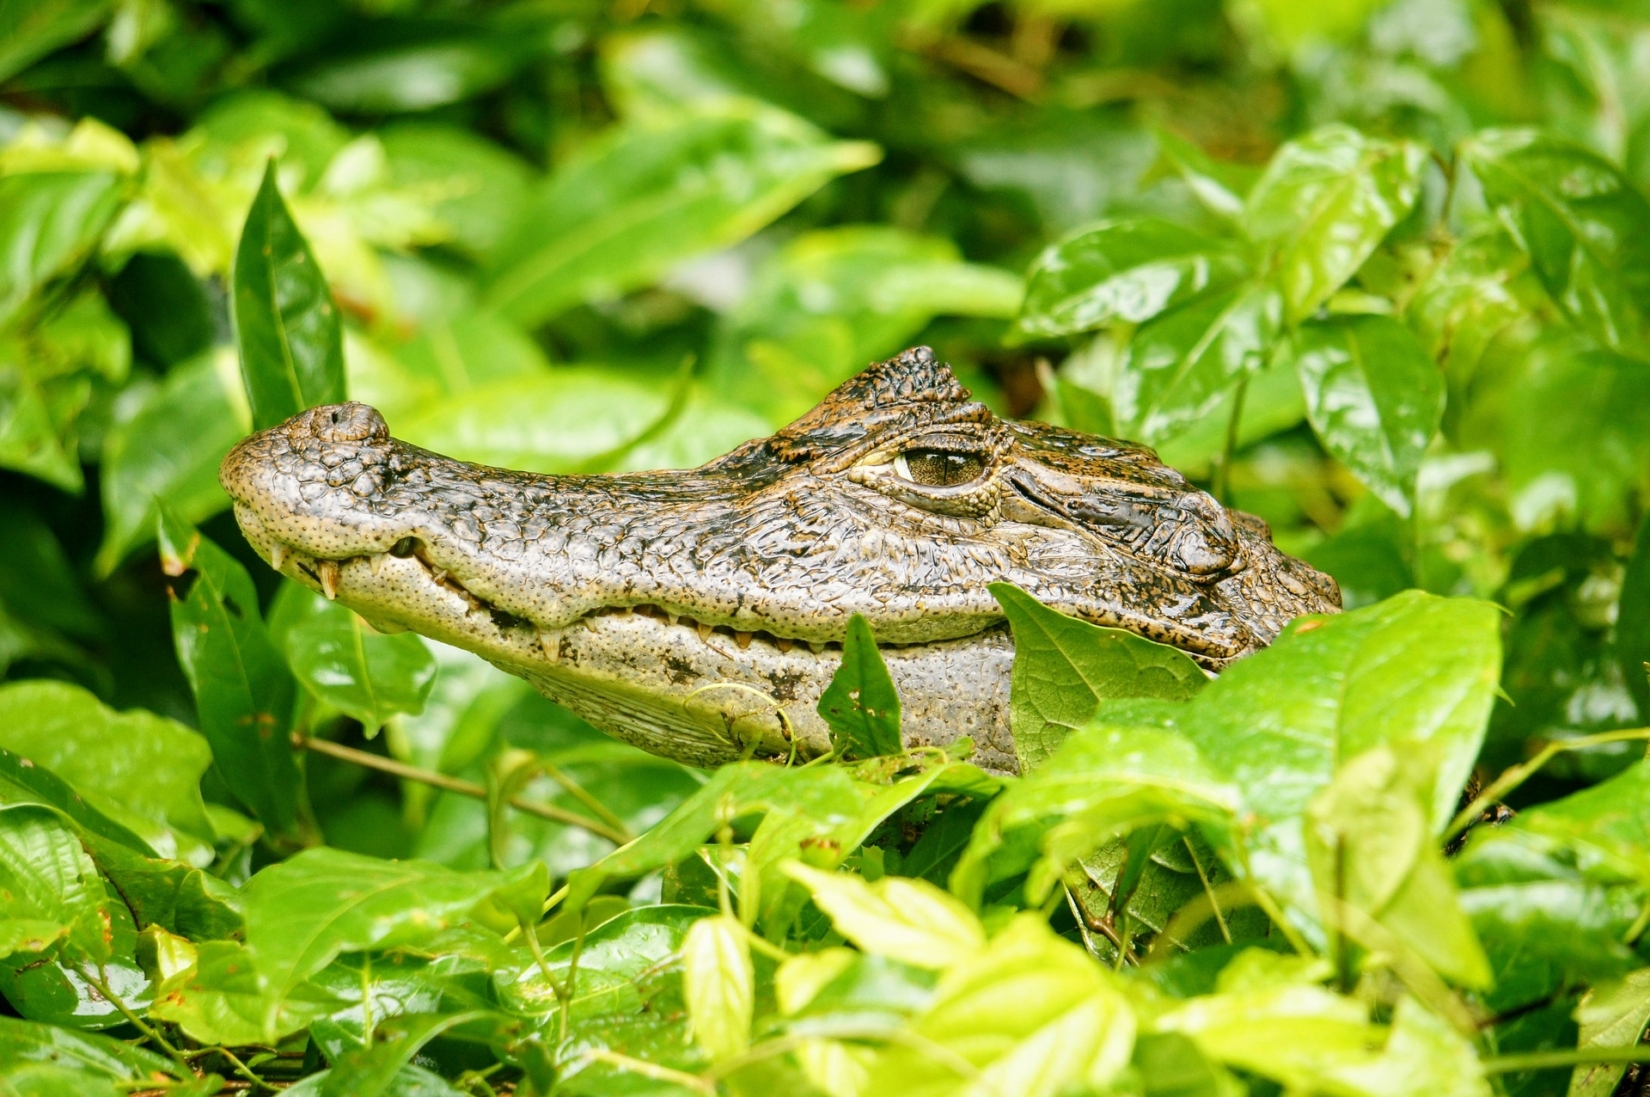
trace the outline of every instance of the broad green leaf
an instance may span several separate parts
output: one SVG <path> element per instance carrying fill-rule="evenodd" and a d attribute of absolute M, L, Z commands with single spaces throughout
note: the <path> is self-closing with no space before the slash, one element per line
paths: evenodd
<path fill-rule="evenodd" d="M 978 902 L 990 882 L 1026 870 L 1033 858 L 1042 858 L 1027 889 L 1042 895 L 1071 863 L 1090 854 L 1115 837 L 1146 826 L 1169 824 L 1181 829 L 1197 823 L 1207 824 L 1217 836 L 1231 823 L 1242 804 L 1242 791 L 1211 768 L 1189 740 L 1153 722 L 1172 720 L 1181 706 L 1166 701 L 1103 706 L 1092 724 L 1075 730 L 1036 770 L 994 799 L 974 829 L 967 849 L 952 875 L 951 888 L 969 900 Z M 1007 863 L 995 863 L 1006 846 Z"/>
<path fill-rule="evenodd" d="M 871 757 L 902 753 L 904 748 L 900 735 L 900 702 L 892 679 L 882 659 L 869 625 L 857 612 L 850 619 L 844 643 L 842 661 L 818 703 L 818 713 L 830 728 L 833 749 L 844 756 Z"/>
<path fill-rule="evenodd" d="M 93 841 L 89 844 L 98 867 L 105 873 L 140 927 L 146 930 L 152 925 L 198 942 L 237 936 L 243 931 L 238 890 L 223 880 L 181 861 L 149 857 L 124 845 Z"/>
<path fill-rule="evenodd" d="M 1628 974 L 1618 981 L 1591 988 L 1577 1009 L 1577 1019 L 1580 1025 L 1579 1050 L 1631 1047 L 1638 1043 L 1650 1018 L 1650 968 L 1642 968 Z M 1611 1097 L 1626 1069 L 1625 1064 L 1598 1063 L 1577 1066 L 1572 1075 L 1567 1097 Z"/>
<path fill-rule="evenodd" d="M 0 81 L 8 80 L 41 57 L 88 34 L 104 22 L 112 5 L 108 0 L 0 0 L 0 26 L 6 29 L 0 40 Z"/>
<path fill-rule="evenodd" d="M 1392 744 L 1380 744 L 1342 765 L 1334 780 L 1309 803 L 1306 814 L 1306 845 L 1324 923 L 1372 951 L 1387 952 L 1387 942 L 1364 921 L 1368 919 L 1446 978 L 1481 989 L 1490 982 L 1489 964 L 1456 897 L 1452 878 L 1428 824 L 1425 782 L 1431 775 L 1422 767 L 1405 764 Z"/>
<path fill-rule="evenodd" d="M 1642 759 L 1614 777 L 1563 798 L 1534 806 L 1517 818 L 1517 829 L 1558 841 L 1581 855 L 1577 858 L 1583 869 L 1617 873 L 1650 886 L 1650 759 Z"/>
<path fill-rule="evenodd" d="M 308 67 L 294 77 L 291 83 L 296 92 L 337 112 L 379 114 L 423 111 L 462 100 L 493 88 L 509 78 L 525 57 L 518 42 L 450 32 L 433 39 L 351 53 Z"/>
<path fill-rule="evenodd" d="M 1466 386 L 1497 341 L 1530 317 L 1525 284 L 1530 264 L 1505 231 L 1498 230 L 1462 239 L 1432 271 L 1409 304 L 1405 314 L 1430 356 L 1442 366 L 1455 385 Z"/>
<path fill-rule="evenodd" d="M 402 187 L 429 186 L 443 195 L 433 208 L 434 215 L 453 230 L 451 245 L 481 259 L 498 247 L 528 192 L 532 172 L 528 165 L 503 148 L 467 129 L 426 122 L 406 122 L 386 127 L 377 133 L 387 156 L 391 182 Z"/>
<path fill-rule="evenodd" d="M 248 424 L 243 396 L 231 384 L 223 359 L 210 353 L 173 369 L 161 382 L 141 394 L 141 399 L 117 418 L 104 442 L 101 490 L 106 526 L 95 564 L 100 575 L 112 572 L 132 550 L 152 538 L 160 504 L 166 505 L 185 522 L 201 522 L 228 506 L 229 499 L 217 480 L 217 470 L 225 454 L 245 434 Z"/>
<path fill-rule="evenodd" d="M 1276 290 L 1268 285 L 1245 281 L 1226 289 L 1217 289 L 1152 318 L 1135 332 L 1120 364 L 1112 395 L 1120 432 L 1153 444 L 1176 435 L 1208 416 L 1239 380 L 1262 371 L 1271 356 L 1281 327 L 1282 302 Z"/>
<path fill-rule="evenodd" d="M 0 342 L 0 466 L 28 474 L 68 492 L 79 493 L 84 485 L 80 465 L 66 448 L 40 385 L 23 369 L 20 361 L 5 361 L 23 348 L 18 344 Z"/>
<path fill-rule="evenodd" d="M 1029 774 L 1053 753 L 1071 730 L 1088 722 L 1102 700 L 1130 698 L 1187 699 L 1209 679 L 1185 653 L 1124 631 L 1096 626 L 1050 609 L 1010 583 L 999 583 L 989 586 L 1013 629 L 1015 654 L 1011 692 L 1011 722 L 1020 773 Z"/>
<path fill-rule="evenodd" d="M 1462 155 L 1483 186 L 1485 197 L 1515 236 L 1552 299 L 1575 324 L 1611 347 L 1639 354 L 1646 352 L 1646 301 L 1650 299 L 1650 203 L 1621 170 L 1594 152 L 1526 130 L 1495 130 L 1476 135 L 1461 146 Z"/>
<path fill-rule="evenodd" d="M 1339 316 L 1300 327 L 1291 350 L 1312 425 L 1325 447 L 1392 509 L 1405 517 L 1412 512 L 1421 458 L 1441 422 L 1445 395 L 1442 375 L 1408 329 L 1388 316 Z"/>
<path fill-rule="evenodd" d="M 683 984 L 693 1038 L 716 1062 L 731 1058 L 749 1049 L 756 979 L 745 929 L 738 919 L 725 915 L 717 915 L 694 922 L 682 944 Z"/>
<path fill-rule="evenodd" d="M 1425 767 L 1426 828 L 1436 836 L 1452 816 L 1481 745 L 1498 678 L 1500 644 L 1497 611 L 1489 603 L 1409 592 L 1359 611 L 1298 620 L 1268 648 L 1234 664 L 1192 700 L 1177 718 L 1178 729 L 1194 742 L 1212 770 L 1240 789 L 1243 809 L 1254 814 L 1243 838 L 1247 864 L 1232 867 L 1257 879 L 1300 910 L 1314 905 L 1303 850 L 1302 816 L 1311 798 L 1331 781 L 1341 764 L 1376 746 L 1390 743 L 1408 763 Z M 1405 744 L 1424 744 L 1425 750 L 1405 749 Z"/>
<path fill-rule="evenodd" d="M 786 864 L 784 871 L 808 890 L 815 904 L 830 917 L 835 928 L 863 951 L 921 967 L 946 968 L 970 958 L 985 945 L 984 931 L 975 914 L 951 895 L 924 881 L 889 876 L 870 884 L 855 876 L 818 870 L 796 861 Z"/>
<path fill-rule="evenodd" d="M 162 567 L 171 580 L 171 620 L 178 659 L 194 693 L 202 731 L 212 749 L 214 768 L 228 787 L 277 839 L 296 840 L 302 832 L 302 781 L 288 734 L 295 694 L 292 676 L 259 619 L 257 594 L 244 568 L 191 526 L 168 513 L 163 506 L 158 526 Z"/>
<path fill-rule="evenodd" d="M 193 963 L 165 978 L 157 990 L 151 1014 L 157 1019 L 177 1025 L 193 1039 L 210 1044 L 236 1045 L 272 1042 L 282 1034 L 294 1032 L 337 1010 L 342 1003 L 312 984 L 303 982 L 286 988 L 272 983 L 258 968 L 256 955 L 237 941 L 213 940 L 199 943 Z"/>
<path fill-rule="evenodd" d="M 805 121 L 771 108 L 731 103 L 689 114 L 639 119 L 616 127 L 542 185 L 493 257 L 485 303 L 529 327 L 583 301 L 610 298 L 652 282 L 679 260 L 737 242 L 768 223 L 837 175 L 866 168 L 880 159 L 879 149 L 865 142 L 834 142 Z"/>
<path fill-rule="evenodd" d="M 375 1042 L 371 1046 L 340 1057 L 328 1073 L 320 1090 L 321 1097 L 385 1097 L 395 1092 L 397 1078 L 423 1047 L 432 1040 L 460 1026 L 474 1026 L 478 1021 L 497 1029 L 508 1029 L 507 1018 L 478 1011 L 439 1014 L 419 1013 L 397 1015 L 374 1029 Z"/>
<path fill-rule="evenodd" d="M 145 710 L 111 711 L 84 689 L 63 682 L 29 681 L 0 685 L 0 746 L 49 769 L 69 783 L 96 809 L 133 830 L 165 857 L 191 859 L 198 865 L 210 861 L 213 832 L 201 798 L 199 781 L 211 763 L 211 752 L 199 733 Z"/>
<path fill-rule="evenodd" d="M 244 889 L 246 947 L 254 954 L 257 970 L 276 991 L 293 986 L 315 974 L 341 952 L 413 946 L 464 920 L 478 905 L 514 879 L 499 872 L 458 872 L 429 862 L 384 860 L 322 848 L 308 850 L 257 873 Z"/>
<path fill-rule="evenodd" d="M 1029 1097 L 1051 1097 L 1087 1086 L 1102 1092 L 1129 1062 L 1138 1023 L 1126 998 L 1080 948 L 1056 936 L 1036 914 L 1020 914 L 988 944 L 959 959 L 941 978 L 930 1005 L 910 1027 L 915 1040 L 894 1043 L 872 1064 L 869 1093 L 933 1097 L 948 1094 L 1012 1093 Z"/>
<path fill-rule="evenodd" d="M 0 916 L 0 960 L 17 953 L 43 953 L 53 948 L 57 941 L 67 934 L 69 927 L 48 919 Z"/>
<path fill-rule="evenodd" d="M 1369 15 L 1379 7 L 1379 0 L 1333 0 L 1312 4 L 1301 4 L 1283 0 L 1258 0 L 1254 12 L 1272 39 L 1287 51 L 1301 47 L 1344 42 L 1356 35 L 1364 26 Z"/>
<path fill-rule="evenodd" d="M 283 644 L 290 667 L 300 683 L 318 699 L 361 722 L 370 738 L 389 718 L 399 713 L 421 713 L 436 678 L 436 663 L 422 639 L 411 631 L 387 636 L 376 631 L 353 612 L 335 603 L 320 602 L 313 611 L 283 636 Z"/>
<path fill-rule="evenodd" d="M 177 1077 L 177 1065 L 165 1057 L 113 1038 L 9 1017 L 0 1017 L 0 1061 L 18 1069 L 29 1064 L 52 1065 L 77 1072 L 83 1078 L 103 1077 L 113 1082 L 153 1083 L 162 1078 Z"/>
<path fill-rule="evenodd" d="M 551 370 L 543 352 L 521 329 L 493 314 L 481 313 L 425 324 L 418 339 L 397 347 L 393 359 L 378 354 L 368 364 L 351 360 L 350 390 L 356 398 L 377 408 L 396 428 L 427 410 L 437 418 L 451 401 L 492 384 L 543 378 Z"/>
<path fill-rule="evenodd" d="M 533 372 L 481 385 L 455 397 L 435 400 L 409 418 L 395 424 L 395 435 L 431 450 L 478 463 L 549 473 L 588 470 L 612 464 L 664 423 L 672 409 L 671 387 L 636 375 L 593 367 L 561 367 L 547 371 Z"/>
<path fill-rule="evenodd" d="M 1226 244 L 1167 221 L 1144 219 L 1107 222 L 1079 232 L 1043 251 L 1031 268 L 1016 330 L 1028 335 L 1048 337 L 1074 334 L 1117 322 L 1142 323 L 1214 286 L 1235 280 L 1245 273 L 1243 264 Z"/>
<path fill-rule="evenodd" d="M 137 835 L 90 805 L 72 788 L 49 770 L 4 748 L 0 748 L 0 806 L 34 805 L 51 809 L 92 839 L 151 855 L 155 852 Z"/>
<path fill-rule="evenodd" d="M 51 171 L 0 176 L 0 325 L 13 318 L 34 292 L 48 280 L 66 272 L 90 253 L 122 201 L 122 180 L 114 173 L 102 171 Z M 5 46 L 0 45 L 0 66 L 4 63 Z M 22 0 L 7 0 L 6 6 L 18 6 Z M 4 25 L 4 10 L 0 8 L 0 25 Z M 3 36 L 9 44 L 13 35 Z"/>
<path fill-rule="evenodd" d="M 325 277 L 281 196 L 272 159 L 247 216 L 235 257 L 232 300 L 234 323 L 242 373 L 256 430 L 274 426 L 312 406 L 342 402 L 346 390 L 340 320 Z"/>
<path fill-rule="evenodd" d="M 1309 317 L 1358 270 L 1389 231 L 1408 215 L 1418 196 L 1425 152 L 1418 144 L 1369 138 L 1345 125 L 1329 125 L 1283 145 L 1249 195 L 1242 223 L 1252 239 L 1273 249 L 1273 268 L 1284 297 L 1284 318 L 1291 326 Z"/>
<path fill-rule="evenodd" d="M 706 378 L 717 390 L 781 423 L 801 413 L 853 373 L 907 345 L 936 315 L 1006 318 L 1015 314 L 1022 291 L 1020 279 L 1004 270 L 963 262 L 954 243 L 878 225 L 854 225 L 813 231 L 797 237 L 756 268 L 750 288 L 724 318 L 706 368 Z M 691 265 L 670 283 L 713 307 L 727 308 L 709 292 L 698 292 L 699 279 Z M 706 270 L 712 285 L 726 285 Z"/>
<path fill-rule="evenodd" d="M 104 883 L 72 828 L 54 813 L 29 804 L 0 810 L 0 918 L 43 921 L 63 928 L 63 945 L 72 960 L 87 959 L 95 963 L 110 958 L 111 941 L 106 934 L 110 901 Z M 7 964 L 16 968 L 16 959 Z"/>
<path fill-rule="evenodd" d="M 1520 528 L 1528 529 L 1562 518 L 1575 518 L 1587 529 L 1620 529 L 1630 517 L 1625 500 L 1650 484 L 1650 370 L 1631 358 L 1555 332 L 1532 349 L 1506 387 L 1504 433 L 1498 444 L 1511 496 L 1509 510 Z"/>

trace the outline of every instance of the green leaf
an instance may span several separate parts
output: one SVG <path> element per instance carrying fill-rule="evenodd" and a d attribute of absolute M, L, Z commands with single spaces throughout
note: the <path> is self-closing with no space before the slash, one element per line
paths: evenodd
<path fill-rule="evenodd" d="M 1281 327 L 1282 300 L 1274 287 L 1245 281 L 1227 289 L 1216 290 L 1153 318 L 1136 330 L 1120 363 L 1112 394 L 1120 432 L 1153 443 L 1175 436 L 1209 415 L 1238 381 L 1263 369 L 1270 357 Z"/>
<path fill-rule="evenodd" d="M 427 1043 L 457 1027 L 492 1021 L 494 1028 L 505 1029 L 509 1023 L 501 1016 L 477 1011 L 438 1014 L 419 1013 L 397 1015 L 374 1029 L 375 1042 L 371 1046 L 342 1056 L 328 1073 L 320 1089 L 320 1097 L 382 1097 L 393 1092 L 397 1077 Z"/>
<path fill-rule="evenodd" d="M 24 804 L 0 810 L 0 918 L 43 921 L 63 928 L 64 946 L 74 959 L 108 960 L 112 944 L 106 934 L 110 900 L 102 879 L 73 830 L 52 811 Z M 16 959 L 6 963 L 16 968 Z"/>
<path fill-rule="evenodd" d="M 1190 741 L 1163 725 L 1171 721 L 1181 707 L 1170 702 L 1135 702 L 1105 705 L 1092 723 L 1067 736 L 1061 746 L 1029 776 L 1012 785 L 988 806 L 950 880 L 953 891 L 977 902 L 990 882 L 1023 872 L 1040 852 L 1040 865 L 1027 890 L 1042 895 L 1072 862 L 1087 856 L 1112 839 L 1145 826 L 1167 824 L 1180 828 L 1204 822 L 1218 839 L 1243 803 L 1240 790 L 1214 770 Z"/>
<path fill-rule="evenodd" d="M 113 172 L 52 171 L 0 176 L 0 325 L 12 319 L 44 283 L 82 261 L 90 253 L 122 203 L 122 180 Z M 0 46 L 0 66 L 4 65 L 5 46 Z M 8 44 L 14 39 L 9 32 L 5 37 Z M 0 26 L 5 13 L 0 8 Z M 9 0 L 9 7 L 20 0 Z"/>
<path fill-rule="evenodd" d="M 969 1092 L 960 1082 L 973 1070 L 978 1092 L 1049 1097 L 1090 1087 L 1102 1093 L 1131 1060 L 1137 1022 L 1128 1002 L 1100 968 L 1079 947 L 1056 936 L 1037 915 L 1020 914 L 983 948 L 960 960 L 943 977 L 930 1004 L 909 1029 L 915 1039 L 892 1043 L 873 1064 L 868 1092 L 926 1097 Z"/>
<path fill-rule="evenodd" d="M 1509 508 L 1515 521 L 1525 529 L 1571 517 L 1590 529 L 1620 529 L 1631 517 L 1625 500 L 1650 484 L 1650 371 L 1636 360 L 1555 331 L 1535 346 L 1506 385 L 1504 434 L 1498 441 L 1511 498 Z"/>
<path fill-rule="evenodd" d="M 1302 325 L 1293 343 L 1294 366 L 1306 397 L 1308 417 L 1325 447 L 1393 510 L 1406 517 L 1412 512 L 1420 461 L 1441 421 L 1445 396 L 1442 375 L 1408 329 L 1388 316 L 1338 316 Z"/>
<path fill-rule="evenodd" d="M 903 753 L 904 748 L 900 735 L 900 701 L 891 676 L 881 657 L 869 625 L 858 613 L 851 616 L 844 641 L 842 661 L 818 703 L 817 710 L 830 729 L 833 750 L 846 756 L 873 757 Z"/>
<path fill-rule="evenodd" d="M 88 34 L 104 22 L 112 4 L 105 0 L 0 0 L 0 26 L 7 30 L 0 40 L 0 82 L 6 81 L 43 56 Z"/>
<path fill-rule="evenodd" d="M 14 1067 L 30 1064 L 55 1065 L 74 1070 L 83 1078 L 102 1077 L 115 1082 L 152 1083 L 161 1078 L 178 1076 L 176 1065 L 169 1059 L 117 1039 L 9 1017 L 0 1017 L 0 1061 Z"/>
<path fill-rule="evenodd" d="M 436 677 L 437 665 L 421 637 L 409 632 L 386 636 L 369 627 L 359 616 L 341 605 L 324 602 L 286 634 L 283 642 L 292 671 L 311 695 L 361 722 L 370 738 L 392 716 L 400 713 L 415 714 L 422 712 Z"/>
<path fill-rule="evenodd" d="M 526 326 L 533 326 L 580 302 L 613 297 L 651 282 L 679 260 L 738 241 L 767 224 L 835 176 L 870 166 L 881 156 L 876 147 L 863 142 L 833 142 L 809 123 L 780 111 L 750 104 L 728 103 L 689 114 L 633 120 L 615 128 L 549 179 L 539 190 L 494 256 L 485 302 Z"/>
<path fill-rule="evenodd" d="M 311 66 L 294 77 L 291 84 L 296 92 L 338 112 L 379 114 L 422 111 L 467 99 L 507 81 L 524 58 L 520 43 L 448 32 L 435 39 L 353 53 Z"/>
<path fill-rule="evenodd" d="M 391 183 L 397 186 L 439 188 L 443 196 L 433 207 L 434 215 L 453 230 L 452 245 L 479 259 L 488 256 L 502 242 L 522 203 L 526 200 L 533 173 L 528 165 L 502 147 L 470 131 L 447 125 L 419 121 L 394 124 L 377 133 L 387 156 Z"/>
<path fill-rule="evenodd" d="M 236 339 L 255 430 L 271 427 L 313 406 L 342 402 L 346 395 L 340 320 L 325 277 L 281 197 L 274 160 L 270 161 L 249 212 L 235 254 L 232 301 Z"/>
<path fill-rule="evenodd" d="M 1043 251 L 1031 268 L 1016 330 L 1026 335 L 1046 337 L 1076 334 L 1116 322 L 1143 323 L 1211 288 L 1244 276 L 1245 266 L 1223 243 L 1168 221 L 1141 219 L 1106 222 L 1079 232 Z"/>
<path fill-rule="evenodd" d="M 1375 924 L 1440 974 L 1460 984 L 1481 988 L 1492 981 L 1488 962 L 1456 898 L 1453 880 L 1428 824 L 1425 781 L 1432 776 L 1425 767 L 1404 764 L 1392 744 L 1380 744 L 1342 765 L 1332 782 L 1309 803 L 1306 815 L 1306 844 L 1324 923 L 1375 952 L 1391 947 L 1369 923 Z"/>
<path fill-rule="evenodd" d="M 727 915 L 717 915 L 694 922 L 682 944 L 683 986 L 693 1038 L 717 1062 L 744 1053 L 749 1047 L 755 988 L 755 977 L 746 930 L 739 920 Z"/>
<path fill-rule="evenodd" d="M 1644 353 L 1647 333 L 1646 301 L 1650 301 L 1650 204 L 1620 169 L 1592 151 L 1527 130 L 1494 130 L 1476 135 L 1461 145 L 1462 155 L 1483 186 L 1485 196 L 1529 256 L 1532 267 L 1555 303 L 1573 323 L 1613 348 Z"/>
<path fill-rule="evenodd" d="M 17 364 L 0 361 L 0 466 L 26 473 L 68 492 L 79 494 L 84 484 L 79 462 L 66 449 L 42 388 Z M 0 356 L 21 346 L 16 344 L 0 343 Z"/>
<path fill-rule="evenodd" d="M 176 653 L 195 697 L 202 732 L 211 746 L 215 769 L 233 794 L 262 822 L 272 836 L 293 841 L 301 834 L 301 777 L 287 736 L 296 692 L 293 679 L 259 619 L 257 594 L 244 568 L 210 540 L 162 508 L 158 529 L 163 570 L 171 577 L 171 618 Z"/>
<path fill-rule="evenodd" d="M 1011 691 L 1011 725 L 1021 774 L 1031 773 L 1056 750 L 1069 731 L 1090 721 L 1102 700 L 1129 698 L 1187 699 L 1209 681 L 1201 669 L 1182 652 L 1124 631 L 1092 625 L 1048 608 L 1012 584 L 998 582 L 988 587 L 1003 609 L 1014 633 L 1015 653 Z"/>
<path fill-rule="evenodd" d="M 198 865 L 210 861 L 213 832 L 201 798 L 199 780 L 211 763 L 211 752 L 201 735 L 175 722 L 141 709 L 117 714 L 80 687 L 61 682 L 33 681 L 0 685 L 0 746 L 47 768 L 72 785 L 92 806 L 140 835 L 165 857 L 191 859 Z"/>
<path fill-rule="evenodd" d="M 513 877 L 497 872 L 460 872 L 428 862 L 383 860 L 331 849 L 308 849 L 255 875 L 243 890 L 247 948 L 255 957 L 258 971 L 278 993 L 316 974 L 341 952 L 415 946 L 465 919 L 477 905 L 511 883 Z"/>
<path fill-rule="evenodd" d="M 1016 312 L 1022 292 L 1020 278 L 996 268 L 963 262 L 953 242 L 868 224 L 806 232 L 788 243 L 756 269 L 750 288 L 721 322 L 705 378 L 720 392 L 781 422 L 805 411 L 823 395 L 869 362 L 907 344 L 937 315 L 1007 318 Z M 671 283 L 713 307 L 727 307 L 711 293 L 696 293 L 701 280 L 684 272 Z"/>
<path fill-rule="evenodd" d="M 184 522 L 201 522 L 228 506 L 229 500 L 218 481 L 217 470 L 225 454 L 245 434 L 248 424 L 243 396 L 226 383 L 224 364 L 216 355 L 206 355 L 175 368 L 114 423 L 104 443 L 101 486 L 106 531 L 95 562 L 98 574 L 109 575 L 131 551 L 152 538 L 160 504 L 168 507 Z"/>
<path fill-rule="evenodd" d="M 137 835 L 90 805 L 66 783 L 48 769 L 0 747 L 0 805 L 10 806 L 27 804 L 49 808 L 74 825 L 85 835 L 149 855 L 155 852 Z"/>
<path fill-rule="evenodd" d="M 157 1019 L 178 1025 L 193 1039 L 209 1044 L 235 1045 L 274 1042 L 280 1035 L 296 1031 L 337 1010 L 342 1003 L 312 984 L 302 983 L 286 988 L 274 984 L 259 971 L 256 955 L 237 941 L 213 940 L 199 943 L 193 963 L 167 977 L 157 989 L 151 1015 Z"/>
<path fill-rule="evenodd" d="M 806 887 L 815 904 L 831 919 L 835 929 L 863 951 L 925 968 L 945 968 L 977 954 L 985 945 L 985 932 L 975 914 L 950 894 L 925 881 L 889 876 L 870 884 L 853 875 L 821 871 L 793 861 L 785 866 L 785 873 Z"/>
<path fill-rule="evenodd" d="M 1638 1044 L 1650 1017 L 1650 968 L 1641 968 L 1624 976 L 1621 980 L 1590 989 L 1577 1010 L 1580 1034 L 1577 1046 L 1580 1051 L 1624 1048 Z M 1627 1065 L 1619 1063 L 1596 1063 L 1577 1066 L 1572 1075 L 1567 1097 L 1612 1097 Z"/>
<path fill-rule="evenodd" d="M 1247 864 L 1232 867 L 1254 876 L 1300 910 L 1314 906 L 1305 862 L 1301 821 L 1308 803 L 1344 762 L 1376 746 L 1390 742 L 1409 763 L 1425 769 L 1426 828 L 1435 836 L 1448 824 L 1478 754 L 1496 687 L 1501 654 L 1497 610 L 1488 603 L 1409 591 L 1363 610 L 1296 621 L 1272 646 L 1234 664 L 1190 702 L 1177 724 L 1215 771 L 1241 790 L 1244 809 L 1255 814 L 1244 837 Z"/>
<path fill-rule="evenodd" d="M 1283 145 L 1247 198 L 1243 224 L 1252 239 L 1273 249 L 1272 265 L 1284 296 L 1284 319 L 1293 326 L 1312 314 L 1357 271 L 1389 231 L 1407 216 L 1417 200 L 1425 152 L 1418 144 L 1369 138 L 1345 125 L 1330 125 Z"/>

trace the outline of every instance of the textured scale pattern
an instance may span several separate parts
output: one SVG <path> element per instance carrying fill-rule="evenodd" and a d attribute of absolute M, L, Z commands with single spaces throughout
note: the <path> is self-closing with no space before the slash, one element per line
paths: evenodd
<path fill-rule="evenodd" d="M 613 476 L 542 476 L 458 462 L 394 440 L 379 413 L 358 403 L 316 408 L 246 440 L 225 459 L 221 475 L 249 539 L 272 563 L 390 627 L 409 627 L 480 652 L 615 732 L 669 755 L 715 760 L 754 741 L 783 750 L 794 734 L 816 748 L 824 730 L 811 710 L 838 658 L 832 649 L 857 611 L 899 655 L 908 736 L 941 743 L 966 723 L 1000 755 L 1006 743 L 1007 678 L 1011 651 L 989 583 L 1008 580 L 1065 613 L 1178 646 L 1212 670 L 1269 642 L 1292 617 L 1339 607 L 1333 581 L 1275 550 L 1263 522 L 1222 507 L 1142 447 L 1055 428 L 999 421 L 925 348 L 914 348 L 851 379 L 792 425 L 698 469 Z M 897 457 L 907 449 L 940 449 L 978 456 L 984 474 L 969 484 L 927 488 L 899 475 Z M 704 684 L 748 684 L 772 703 L 722 698 L 701 717 L 687 713 Z M 960 684 L 971 673 L 965 651 L 972 648 L 991 688 Z M 621 639 L 618 611 L 643 607 Z M 954 729 L 924 726 L 925 712 Z"/>

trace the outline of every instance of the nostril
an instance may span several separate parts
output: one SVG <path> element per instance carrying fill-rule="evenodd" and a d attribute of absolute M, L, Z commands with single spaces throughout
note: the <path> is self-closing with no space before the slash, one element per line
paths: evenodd
<path fill-rule="evenodd" d="M 400 539 L 389 549 L 391 555 L 400 558 L 407 558 L 413 556 L 421 545 L 417 538 L 409 536 Z"/>
<path fill-rule="evenodd" d="M 319 425 L 315 432 L 322 441 L 335 443 L 362 442 L 380 443 L 388 440 L 388 429 L 381 415 L 375 409 L 361 403 L 351 402 L 315 411 L 313 421 Z"/>

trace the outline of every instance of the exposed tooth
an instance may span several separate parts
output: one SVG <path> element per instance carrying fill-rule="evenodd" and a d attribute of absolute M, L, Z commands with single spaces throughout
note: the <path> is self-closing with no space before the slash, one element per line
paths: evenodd
<path fill-rule="evenodd" d="M 579 623 L 585 628 L 590 631 L 597 631 L 597 624 L 592 616 L 586 616 L 579 619 Z"/>
<path fill-rule="evenodd" d="M 631 616 L 635 611 L 635 607 L 617 607 L 616 613 L 621 616 Z"/>
<path fill-rule="evenodd" d="M 383 558 L 383 554 L 373 554 L 368 557 L 369 566 L 372 574 L 376 577 L 379 573 L 382 565 Z"/>
<path fill-rule="evenodd" d="M 747 649 L 752 641 L 753 633 L 745 631 L 735 631 L 734 635 L 736 642 L 741 650 Z"/>
<path fill-rule="evenodd" d="M 317 559 L 316 564 L 317 575 L 321 585 L 323 593 L 328 600 L 336 600 L 340 579 L 340 568 L 337 561 L 328 559 Z"/>
<path fill-rule="evenodd" d="M 679 623 L 679 617 L 677 614 L 666 612 L 665 616 L 668 620 L 670 624 L 675 625 Z"/>
<path fill-rule="evenodd" d="M 791 651 L 794 645 L 795 641 L 788 638 L 775 638 L 774 642 L 779 651 L 783 653 L 787 653 Z"/>
<path fill-rule="evenodd" d="M 826 646 L 825 642 L 811 641 L 807 642 L 809 647 L 816 655 L 824 653 Z"/>
<path fill-rule="evenodd" d="M 713 626 L 702 622 L 697 624 L 697 631 L 699 636 L 702 641 L 707 642 L 714 631 Z"/>
<path fill-rule="evenodd" d="M 539 642 L 544 655 L 550 662 L 557 663 L 560 659 L 560 630 L 553 632 L 541 629 L 538 633 Z"/>
<path fill-rule="evenodd" d="M 270 547 L 270 563 L 275 570 L 280 571 L 289 553 L 288 547 L 283 543 L 276 541 L 272 541 Z"/>

